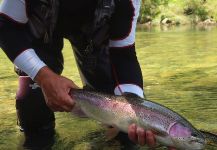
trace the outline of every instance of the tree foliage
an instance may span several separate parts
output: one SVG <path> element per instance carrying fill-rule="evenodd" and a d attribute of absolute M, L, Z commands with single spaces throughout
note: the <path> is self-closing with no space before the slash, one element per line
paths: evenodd
<path fill-rule="evenodd" d="M 216 2 L 212 0 L 142 0 L 141 10 L 139 20 L 140 23 L 145 23 L 153 20 L 157 17 L 168 16 L 171 14 L 166 14 L 166 13 L 171 12 L 172 15 L 175 15 L 176 12 L 173 11 L 177 8 L 178 15 L 186 16 L 191 19 L 198 21 L 203 21 L 210 17 L 214 15 L 210 14 L 210 3 L 213 4 L 211 3 L 215 2 L 217 6 L 217 0 Z M 170 9 L 171 4 L 173 7 L 171 8 L 173 9 L 166 12 L 165 12 L 165 8 L 166 10 Z M 212 14 L 213 12 L 214 8 L 213 10 L 212 8 Z M 178 11 L 179 9 L 179 13 Z"/>
<path fill-rule="evenodd" d="M 191 15 L 192 17 L 200 19 L 202 21 L 206 20 L 207 19 L 209 14 L 207 8 L 206 9 L 205 4 L 208 1 L 204 0 L 187 0 L 184 8 L 184 14 L 187 15 Z"/>
<path fill-rule="evenodd" d="M 150 21 L 159 15 L 161 12 L 159 8 L 160 5 L 167 5 L 170 0 L 142 0 L 141 10 L 140 15 L 141 13 L 140 19 L 139 21 L 143 23 L 146 22 Z"/>

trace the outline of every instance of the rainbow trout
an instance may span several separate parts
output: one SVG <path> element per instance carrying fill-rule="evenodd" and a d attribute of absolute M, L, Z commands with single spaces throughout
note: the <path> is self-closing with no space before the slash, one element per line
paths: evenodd
<path fill-rule="evenodd" d="M 185 150 L 199 150 L 204 149 L 205 145 L 205 139 L 202 133 L 195 128 L 184 118 L 177 113 L 173 111 L 166 107 L 154 102 L 140 98 L 140 97 L 130 95 L 122 96 L 117 96 L 90 91 L 82 90 L 72 90 L 70 93 L 71 97 L 74 99 L 81 109 L 87 116 L 103 123 L 109 125 L 116 127 L 120 130 L 127 133 L 128 131 L 128 126 L 133 123 L 147 130 L 152 130 L 155 134 L 156 141 L 165 146 L 169 146 L 174 147 L 178 149 Z"/>

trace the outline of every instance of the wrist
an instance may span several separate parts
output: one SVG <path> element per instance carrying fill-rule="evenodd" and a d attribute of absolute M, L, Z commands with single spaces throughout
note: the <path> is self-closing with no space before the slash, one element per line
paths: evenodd
<path fill-rule="evenodd" d="M 25 72 L 33 81 L 36 75 L 39 71 L 39 70 L 45 66 L 47 65 L 37 56 L 37 55 L 33 49 L 27 49 L 24 51 L 19 55 L 15 58 L 14 63 L 18 68 L 24 72 Z"/>
<path fill-rule="evenodd" d="M 52 78 L 55 74 L 55 73 L 46 66 L 45 66 L 41 68 L 36 75 L 34 79 L 34 81 L 36 81 L 40 87 L 41 85 L 42 87 L 43 83 L 44 83 L 48 80 Z"/>

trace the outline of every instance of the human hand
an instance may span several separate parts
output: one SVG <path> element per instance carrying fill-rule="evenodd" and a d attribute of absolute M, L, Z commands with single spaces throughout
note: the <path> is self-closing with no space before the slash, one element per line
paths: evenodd
<path fill-rule="evenodd" d="M 46 104 L 54 111 L 65 111 L 70 112 L 73 108 L 75 104 L 74 100 L 69 96 L 69 93 L 70 89 L 74 88 L 78 88 L 72 81 L 66 78 L 61 76 L 54 73 L 47 67 L 43 67 L 38 73 L 35 78 L 35 81 L 38 83 L 42 90 L 45 97 Z"/>
<path fill-rule="evenodd" d="M 153 148 L 156 146 L 156 142 L 153 132 L 149 130 L 146 130 L 146 131 L 140 127 L 138 127 L 134 124 L 131 124 L 128 128 L 128 133 L 129 139 L 135 143 L 140 144 L 138 145 L 144 146 L 146 143 L 148 147 Z M 168 147 L 168 150 L 176 150 L 176 149 L 172 147 Z"/>

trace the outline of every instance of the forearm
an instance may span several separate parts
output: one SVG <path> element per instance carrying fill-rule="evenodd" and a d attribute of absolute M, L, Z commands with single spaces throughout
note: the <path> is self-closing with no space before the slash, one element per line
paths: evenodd
<path fill-rule="evenodd" d="M 30 48 L 32 47 L 31 42 L 28 37 L 28 32 L 25 24 L 20 24 L 13 22 L 9 19 L 4 17 L 5 16 L 0 15 L 0 46 L 8 57 L 17 67 L 28 75 L 33 79 L 34 79 L 36 75 L 41 68 L 45 66 L 45 65 L 36 54 L 34 50 Z"/>
<path fill-rule="evenodd" d="M 27 31 L 26 30 L 25 25 L 21 25 L 15 24 L 4 18 L 5 17 L 0 16 L 0 46 L 4 51 L 10 60 L 12 61 L 21 53 L 25 50 L 31 48 L 31 45 L 27 35 Z"/>
<path fill-rule="evenodd" d="M 137 58 L 134 45 L 132 47 L 126 48 L 111 48 L 110 51 L 110 56 L 112 65 L 113 73 L 114 78 L 116 82 L 115 90 L 115 94 L 121 94 L 125 92 L 130 92 L 138 95 L 141 97 L 143 97 L 143 81 L 141 69 L 138 61 Z"/>
<path fill-rule="evenodd" d="M 113 15 L 111 22 L 110 43 L 109 41 L 111 62 L 113 67 L 113 75 L 116 81 L 115 94 L 122 94 L 125 92 L 130 92 L 138 95 L 139 96 L 143 97 L 143 83 L 141 70 L 136 56 L 135 45 L 135 39 L 136 27 L 137 19 L 139 15 L 140 2 L 139 0 L 136 0 L 132 1 L 118 1 L 117 5 L 116 6 L 117 8 Z"/>
<path fill-rule="evenodd" d="M 7 1 L 9 0 L 3 0 L 0 5 L 0 46 L 4 51 L 11 61 L 15 61 L 13 60 L 23 51 L 29 48 L 31 48 L 30 42 L 28 38 L 28 33 L 26 26 L 28 20 L 26 12 L 26 8 L 25 1 L 21 0 Z"/>

